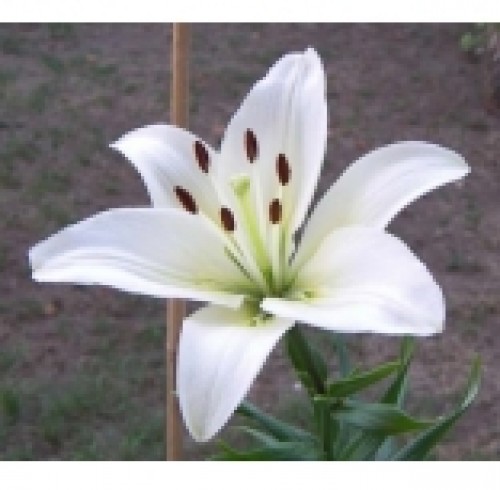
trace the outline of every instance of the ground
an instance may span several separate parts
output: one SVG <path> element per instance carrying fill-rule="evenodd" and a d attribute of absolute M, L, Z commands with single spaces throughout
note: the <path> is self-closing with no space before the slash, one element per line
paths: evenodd
<path fill-rule="evenodd" d="M 43 285 L 32 282 L 26 254 L 30 246 L 64 226 L 111 207 L 148 204 L 146 192 L 131 165 L 107 146 L 127 130 L 168 119 L 169 93 L 170 29 L 169 25 L 0 25 L 0 459 L 164 459 L 164 321 L 164 301 L 132 296 L 105 288 Z M 325 63 L 328 87 L 329 121 L 328 149 L 318 195 L 356 158 L 381 144 L 410 139 L 433 141 L 453 149 L 465 156 L 473 171 L 465 180 L 435 191 L 409 207 L 390 225 L 390 231 L 403 238 L 432 271 L 447 298 L 447 322 L 443 335 L 420 340 L 411 373 L 411 407 L 414 414 L 435 414 L 451 405 L 463 385 L 472 358 L 479 353 L 483 362 L 483 382 L 478 400 L 436 452 L 439 459 L 497 459 L 500 455 L 499 303 L 500 280 L 499 155 L 500 143 L 499 120 L 485 110 L 480 65 L 472 63 L 460 50 L 459 41 L 465 25 L 273 25 L 197 25 L 192 27 L 190 128 L 216 146 L 227 122 L 249 88 L 281 54 L 313 45 Z M 271 356 L 250 394 L 259 405 L 286 416 L 296 416 L 295 383 L 280 346 Z M 371 335 L 355 335 L 348 340 L 357 360 L 367 366 L 396 354 L 399 340 Z M 212 446 L 197 446 L 186 436 L 186 458 L 198 458 L 210 453 Z"/>

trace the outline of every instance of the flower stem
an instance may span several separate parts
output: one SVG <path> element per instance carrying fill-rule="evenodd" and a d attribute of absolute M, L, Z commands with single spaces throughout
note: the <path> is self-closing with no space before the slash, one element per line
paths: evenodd
<path fill-rule="evenodd" d="M 331 408 L 329 402 L 323 399 L 316 399 L 314 402 L 314 408 L 318 435 L 321 442 L 325 460 L 333 460 L 333 445 L 332 420 L 330 414 Z"/>
<path fill-rule="evenodd" d="M 325 460 L 333 460 L 333 428 L 330 412 L 331 406 L 323 396 L 326 392 L 327 368 L 326 364 L 321 355 L 314 347 L 309 344 L 299 327 L 294 327 L 288 331 L 285 337 L 286 346 L 288 355 L 298 375 L 309 394 L 312 400 L 314 410 L 317 432 L 323 454 Z"/>

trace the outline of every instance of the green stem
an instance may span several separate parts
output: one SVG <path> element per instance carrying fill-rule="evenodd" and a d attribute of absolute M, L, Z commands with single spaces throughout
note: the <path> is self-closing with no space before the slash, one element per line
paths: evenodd
<path fill-rule="evenodd" d="M 327 400 L 319 399 L 315 399 L 315 411 L 317 426 L 317 431 L 321 444 L 325 460 L 329 461 L 333 460 L 333 433 L 332 420 L 330 414 L 331 407 Z"/>

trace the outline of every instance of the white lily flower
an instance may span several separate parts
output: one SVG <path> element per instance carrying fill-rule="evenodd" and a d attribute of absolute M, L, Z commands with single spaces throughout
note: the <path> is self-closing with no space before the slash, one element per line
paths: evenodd
<path fill-rule="evenodd" d="M 185 318 L 179 346 L 177 389 L 184 420 L 194 439 L 204 442 L 218 432 L 241 402 L 274 346 L 296 320 L 325 329 L 347 332 L 375 332 L 387 334 L 429 335 L 443 330 L 445 314 L 443 295 L 428 270 L 401 241 L 383 229 L 403 207 L 430 190 L 464 176 L 470 171 L 463 158 L 449 149 L 423 142 L 402 142 L 379 148 L 356 161 L 322 198 L 305 226 L 304 221 L 319 177 L 327 139 L 327 113 L 324 69 L 314 49 L 283 56 L 252 89 L 228 126 L 219 152 L 191 133 L 162 123 L 134 130 L 112 144 L 135 165 L 147 188 L 154 207 L 110 210 L 68 227 L 32 248 L 30 254 L 34 280 L 104 285 L 163 298 L 187 298 L 214 303 Z M 297 246 L 293 239 L 303 224 L 302 238 Z"/>

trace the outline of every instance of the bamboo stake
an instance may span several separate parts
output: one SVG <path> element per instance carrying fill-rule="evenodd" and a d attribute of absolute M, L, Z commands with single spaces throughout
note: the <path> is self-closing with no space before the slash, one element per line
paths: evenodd
<path fill-rule="evenodd" d="M 175 391 L 176 369 L 176 361 L 179 337 L 183 319 L 185 315 L 185 302 L 181 300 L 167 299 L 166 360 L 166 460 L 182 460 L 182 420 Z M 171 122 L 177 126 L 186 128 L 188 123 L 188 65 L 189 33 L 188 24 L 174 23 L 172 41 L 172 67 L 171 102 Z"/>

